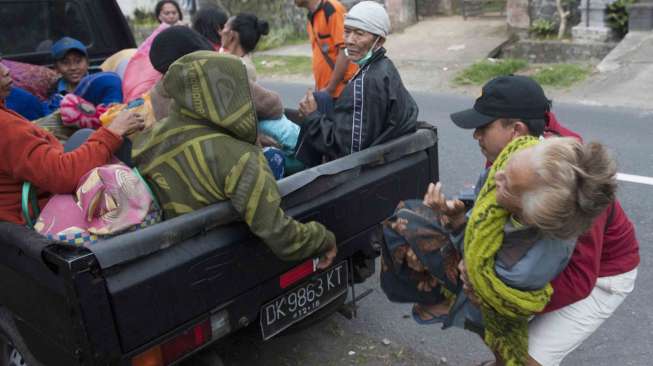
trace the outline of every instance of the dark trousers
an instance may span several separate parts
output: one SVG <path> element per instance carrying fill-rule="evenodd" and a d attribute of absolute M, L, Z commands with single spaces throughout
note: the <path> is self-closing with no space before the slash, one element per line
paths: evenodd
<path fill-rule="evenodd" d="M 64 151 L 69 152 L 74 150 L 83 144 L 96 130 L 90 129 L 80 129 L 73 134 L 66 142 L 64 145 Z M 128 138 L 124 137 L 122 145 L 119 148 L 114 154 L 117 158 L 130 167 L 134 167 L 131 157 L 132 143 Z"/>

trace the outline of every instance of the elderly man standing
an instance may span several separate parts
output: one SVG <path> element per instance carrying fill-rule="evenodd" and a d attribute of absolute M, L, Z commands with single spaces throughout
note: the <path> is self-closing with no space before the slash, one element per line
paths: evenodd
<path fill-rule="evenodd" d="M 298 159 L 308 166 L 320 165 L 324 160 L 332 160 L 390 140 L 415 131 L 418 112 L 418 108 L 414 100 L 404 86 L 397 70 L 391 61 L 386 57 L 383 45 L 390 30 L 390 20 L 384 8 L 374 1 L 363 1 L 354 6 L 346 16 L 344 24 L 346 53 L 351 61 L 359 65 L 359 69 L 332 107 L 318 106 L 311 89 L 300 103 L 299 112 L 305 117 L 301 124 L 301 129 L 296 154 Z"/>

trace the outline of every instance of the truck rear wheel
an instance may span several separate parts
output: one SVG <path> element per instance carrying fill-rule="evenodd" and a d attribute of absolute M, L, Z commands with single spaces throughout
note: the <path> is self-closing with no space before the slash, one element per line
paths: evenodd
<path fill-rule="evenodd" d="M 5 308 L 0 308 L 0 366 L 41 366 L 41 365 L 28 350 L 20 334 L 17 330 L 13 317 Z"/>

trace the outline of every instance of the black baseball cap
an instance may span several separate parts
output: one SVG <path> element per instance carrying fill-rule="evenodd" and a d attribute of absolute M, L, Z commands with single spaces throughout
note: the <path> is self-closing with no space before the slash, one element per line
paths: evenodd
<path fill-rule="evenodd" d="M 451 120 L 458 126 L 465 129 L 475 129 L 486 125 L 500 118 L 513 118 L 522 120 L 534 134 L 539 134 L 543 131 L 546 118 L 546 112 L 550 111 L 551 102 L 545 95 L 543 90 L 537 82 L 529 77 L 517 75 L 509 75 L 495 78 L 485 84 L 482 89 L 482 95 L 476 100 L 473 108 L 455 113 L 450 115 Z"/>

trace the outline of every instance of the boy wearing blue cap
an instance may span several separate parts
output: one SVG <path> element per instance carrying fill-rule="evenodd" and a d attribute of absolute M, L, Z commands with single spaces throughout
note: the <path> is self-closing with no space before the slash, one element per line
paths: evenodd
<path fill-rule="evenodd" d="M 54 86 L 50 97 L 45 104 L 45 114 L 52 113 L 60 107 L 61 101 L 66 94 L 72 93 L 95 105 L 104 104 L 121 103 L 123 98 L 121 80 L 118 75 L 112 72 L 101 72 L 88 75 L 89 63 L 86 46 L 78 40 L 70 37 L 64 37 L 52 45 L 51 52 L 54 62 L 54 70 L 63 75 Z"/>
<path fill-rule="evenodd" d="M 54 59 L 54 69 L 62 75 L 61 79 L 57 82 L 55 92 L 59 93 L 64 92 L 66 93 L 73 92 L 82 79 L 87 75 L 89 65 L 86 47 L 79 41 L 70 37 L 65 37 L 54 43 L 51 49 L 52 56 Z"/>

